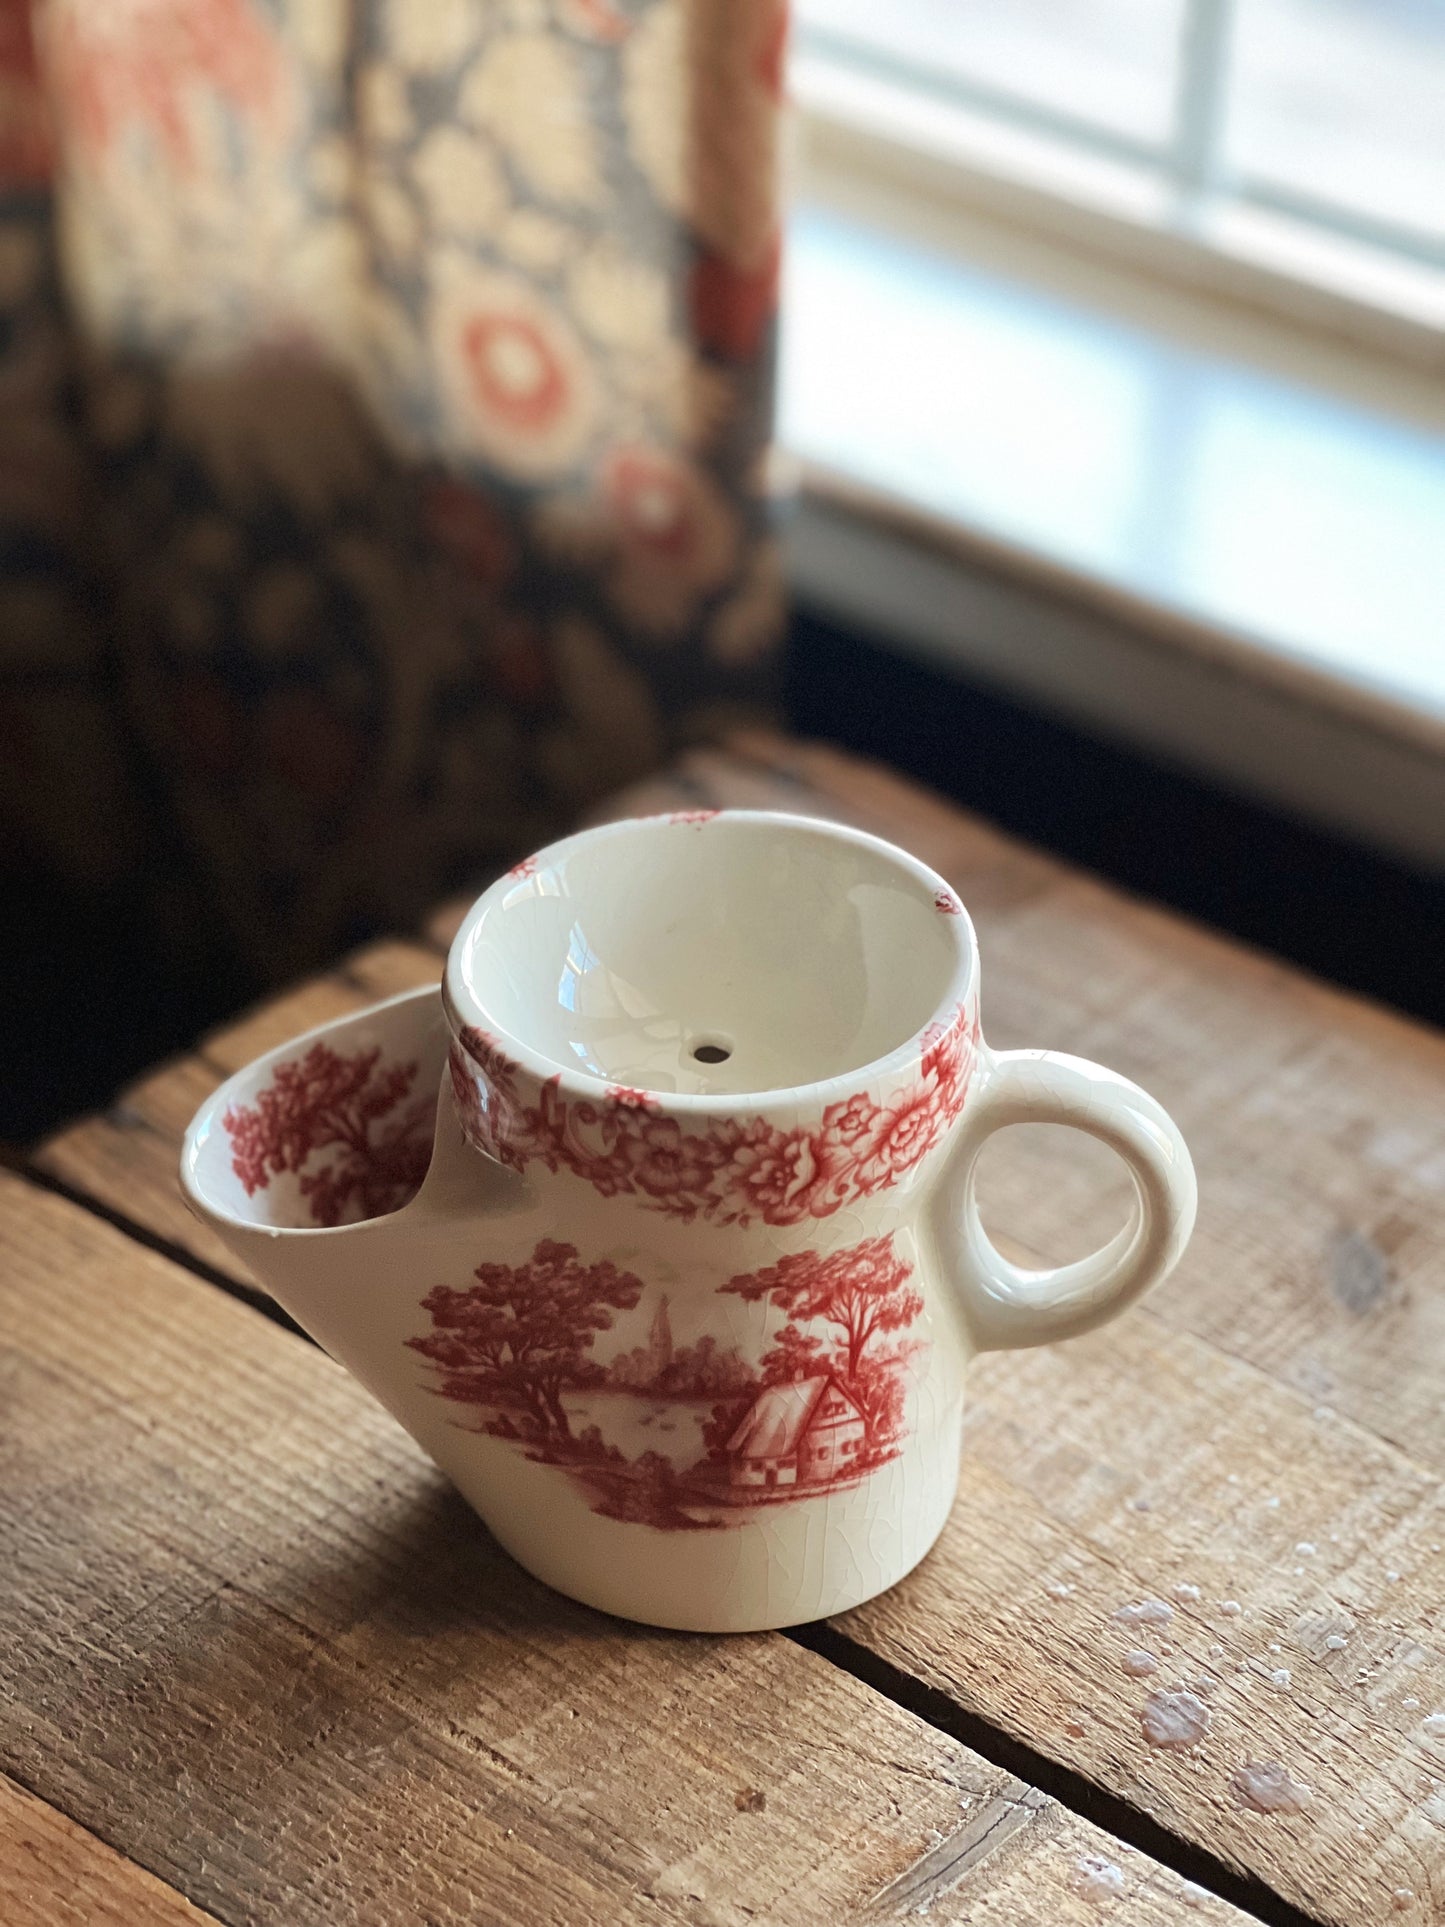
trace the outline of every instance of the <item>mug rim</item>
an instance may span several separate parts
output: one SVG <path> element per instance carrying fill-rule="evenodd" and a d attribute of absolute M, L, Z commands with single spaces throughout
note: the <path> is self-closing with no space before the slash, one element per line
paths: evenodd
<path fill-rule="evenodd" d="M 555 1085 L 563 1096 L 599 1103 L 618 1092 L 617 1080 L 550 1058 L 496 1019 L 473 993 L 463 966 L 468 943 L 488 909 L 534 872 L 578 846 L 634 833 L 642 827 L 710 828 L 713 823 L 757 823 L 782 827 L 868 851 L 911 877 L 946 913 L 954 954 L 948 985 L 927 1019 L 889 1051 L 829 1077 L 791 1085 L 728 1092 L 690 1093 L 634 1087 L 652 1111 L 690 1118 L 726 1118 L 744 1110 L 752 1116 L 772 1110 L 817 1110 L 864 1087 L 885 1084 L 915 1069 L 927 1043 L 975 1020 L 978 968 L 977 939 L 972 920 L 956 891 L 931 867 L 893 843 L 851 825 L 792 812 L 740 809 L 713 809 L 632 816 L 584 829 L 547 845 L 496 880 L 470 906 L 449 947 L 442 980 L 442 1005 L 455 1043 L 473 1065 L 479 1064 L 464 1035 L 470 1029 L 502 1049 L 512 1066 L 536 1086 Z"/>

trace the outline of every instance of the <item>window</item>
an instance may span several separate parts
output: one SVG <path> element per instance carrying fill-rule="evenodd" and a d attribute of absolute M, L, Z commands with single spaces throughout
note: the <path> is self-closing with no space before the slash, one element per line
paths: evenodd
<path fill-rule="evenodd" d="M 892 0 L 800 0 L 799 92 L 805 106 L 829 120 L 858 125 L 980 181 L 1023 183 L 1063 211 L 1085 207 L 1130 232 L 1136 261 L 1141 237 L 1156 238 L 1155 266 L 1184 263 L 1197 279 L 1201 254 L 1268 282 L 1274 298 L 1289 307 L 1291 290 L 1323 291 L 1362 311 L 1402 317 L 1439 339 L 1445 327 L 1445 0 Z M 1076 241 L 1099 237 L 1073 227 Z"/>
<path fill-rule="evenodd" d="M 800 0 L 790 79 L 802 121 L 780 359 L 781 436 L 805 465 L 805 500 L 790 532 L 791 577 L 803 600 L 894 646 L 1436 869 L 1445 861 L 1445 383 L 1445 0 L 890 0 Z"/>

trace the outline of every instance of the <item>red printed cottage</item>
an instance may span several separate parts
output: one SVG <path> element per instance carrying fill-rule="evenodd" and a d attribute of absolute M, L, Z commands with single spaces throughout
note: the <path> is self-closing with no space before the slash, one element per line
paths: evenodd
<path fill-rule="evenodd" d="M 864 1452 L 867 1428 L 859 1406 L 833 1373 L 763 1387 L 724 1447 L 730 1463 L 730 1481 L 734 1487 L 774 1487 L 820 1484 L 851 1474 Z"/>

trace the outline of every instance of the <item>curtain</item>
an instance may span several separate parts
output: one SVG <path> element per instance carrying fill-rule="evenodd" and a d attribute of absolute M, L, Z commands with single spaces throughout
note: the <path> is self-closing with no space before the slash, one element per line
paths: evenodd
<path fill-rule="evenodd" d="M 782 610 L 769 455 L 779 238 L 776 180 L 784 0 L 44 0 L 0 0 L 0 713 L 9 750 L 0 796 L 15 848 L 68 883 L 127 892 L 163 940 L 210 941 L 270 978 L 324 959 L 365 930 L 405 923 L 436 895 L 555 832 L 591 797 L 650 766 L 674 744 L 767 709 L 773 695 Z"/>

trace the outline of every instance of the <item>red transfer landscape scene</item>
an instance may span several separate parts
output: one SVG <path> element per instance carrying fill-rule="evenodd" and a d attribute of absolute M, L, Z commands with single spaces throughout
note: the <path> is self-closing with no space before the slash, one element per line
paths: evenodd
<path fill-rule="evenodd" d="M 511 1442 L 527 1459 L 562 1467 L 602 1515 L 667 1530 L 710 1530 L 740 1523 L 757 1507 L 785 1504 L 854 1485 L 901 1453 L 908 1421 L 908 1396 L 927 1344 L 914 1330 L 924 1306 L 911 1271 L 886 1235 L 834 1252 L 804 1251 L 731 1279 L 719 1291 L 766 1307 L 766 1346 L 755 1362 L 706 1333 L 679 1343 L 671 1298 L 607 1260 L 588 1263 L 572 1245 L 542 1239 L 522 1265 L 481 1263 L 465 1287 L 436 1286 L 422 1302 L 433 1328 L 406 1342 L 428 1362 L 430 1387 L 439 1397 L 475 1411 L 468 1427 Z M 697 1318 L 690 1292 L 679 1300 Z"/>

